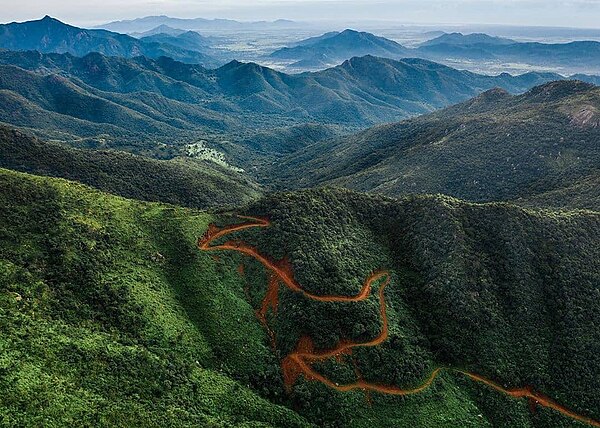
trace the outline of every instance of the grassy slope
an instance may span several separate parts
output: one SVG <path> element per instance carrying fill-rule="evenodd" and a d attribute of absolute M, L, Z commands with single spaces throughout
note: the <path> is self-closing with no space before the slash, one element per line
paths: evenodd
<path fill-rule="evenodd" d="M 71 426 L 75 424 L 93 426 L 307 426 L 300 417 L 255 395 L 246 385 L 257 384 L 257 378 L 268 376 L 270 357 L 261 328 L 254 321 L 253 312 L 243 298 L 239 277 L 229 265 L 217 264 L 195 249 L 195 240 L 211 220 L 210 215 L 164 205 L 135 202 L 104 194 L 63 180 L 40 178 L 2 170 L 0 174 L 0 355 L 0 426 Z"/>

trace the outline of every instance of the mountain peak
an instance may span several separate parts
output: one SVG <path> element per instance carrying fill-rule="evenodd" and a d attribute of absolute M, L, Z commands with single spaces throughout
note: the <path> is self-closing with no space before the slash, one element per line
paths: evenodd
<path fill-rule="evenodd" d="M 495 100 L 504 98 L 509 97 L 511 96 L 509 92 L 503 88 L 497 87 L 486 91 L 482 93 L 479 97 L 488 100 Z"/>
<path fill-rule="evenodd" d="M 47 23 L 58 23 L 63 24 L 62 22 L 57 19 L 52 17 L 48 15 L 46 15 L 38 22 Z"/>

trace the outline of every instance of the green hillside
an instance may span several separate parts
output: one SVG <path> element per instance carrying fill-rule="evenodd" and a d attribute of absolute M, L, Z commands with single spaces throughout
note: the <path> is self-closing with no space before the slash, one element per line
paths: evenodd
<path fill-rule="evenodd" d="M 279 174 L 281 187 L 307 187 L 319 184 L 327 184 L 395 196 L 410 193 L 441 193 L 473 201 L 519 200 L 519 204 L 544 193 L 546 198 L 534 199 L 548 206 L 570 207 L 570 201 L 576 202 L 572 207 L 600 208 L 595 202 L 600 194 L 599 187 L 584 184 L 599 174 L 600 148 L 597 143 L 600 137 L 600 87 L 576 81 L 561 81 L 538 86 L 522 95 L 512 96 L 501 90 L 489 91 L 469 101 L 432 114 L 393 124 L 372 128 L 356 135 L 311 145 L 289 156 L 273 170 L 265 172 L 265 177 Z M 586 194 L 577 203 L 566 189 L 577 187 Z"/>
<path fill-rule="evenodd" d="M 0 170 L 0 389 L 0 426 L 44 426 L 251 427 L 304 427 L 309 423 L 286 409 L 257 396 L 258 385 L 270 377 L 272 359 L 249 305 L 244 300 L 241 282 L 236 272 L 195 250 L 196 239 L 214 218 L 207 214 L 176 207 L 130 201 L 94 191 L 79 184 Z"/>
<path fill-rule="evenodd" d="M 320 303 L 280 286 L 276 313 L 268 311 L 266 320 L 275 333 L 276 348 L 271 350 L 268 335 L 254 315 L 264 297 L 268 276 L 258 262 L 233 250 L 199 251 L 195 243 L 212 221 L 221 226 L 242 220 L 223 214 L 215 216 L 182 208 L 126 200 L 58 179 L 42 178 L 3 170 L 0 174 L 0 326 L 2 330 L 0 368 L 2 424 L 37 426 L 48 420 L 61 427 L 76 423 L 111 426 L 306 426 L 310 423 L 328 427 L 586 427 L 540 405 L 533 413 L 525 400 L 512 399 L 451 370 L 444 371 L 425 392 L 404 397 L 335 391 L 320 383 L 299 377 L 287 395 L 280 365 L 302 336 L 310 336 L 318 349 L 329 349 L 345 339 L 363 343 L 378 335 L 382 327 L 379 309 L 384 302 L 389 317 L 389 337 L 378 346 L 354 349 L 352 354 L 315 365 L 315 369 L 341 384 L 355 381 L 357 375 L 369 382 L 407 387 L 419 385 L 436 366 L 471 371 L 508 387 L 530 386 L 583 416 L 600 419 L 599 382 L 599 251 L 600 217 L 594 212 L 531 211 L 504 204 L 475 205 L 440 196 L 418 196 L 395 200 L 338 190 L 316 190 L 272 195 L 242 210 L 247 214 L 269 217 L 271 226 L 238 232 L 234 235 L 274 260 L 287 256 L 300 287 L 317 295 L 354 295 L 372 271 L 385 268 L 392 277 L 381 302 L 376 296 L 381 284 L 374 284 L 372 295 L 360 302 Z"/>
<path fill-rule="evenodd" d="M 103 191 L 130 198 L 149 201 L 158 201 L 196 208 L 205 208 L 221 206 L 237 206 L 259 196 L 261 189 L 242 173 L 209 161 L 203 161 L 187 158 L 180 158 L 168 161 L 160 161 L 116 151 L 96 151 L 75 149 L 54 143 L 44 142 L 12 129 L 0 126 L 0 167 L 34 174 L 65 178 L 93 186 Z"/>

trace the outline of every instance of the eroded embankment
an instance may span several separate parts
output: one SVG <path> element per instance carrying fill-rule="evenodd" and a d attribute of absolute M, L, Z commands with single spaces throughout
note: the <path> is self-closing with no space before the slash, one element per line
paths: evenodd
<path fill-rule="evenodd" d="M 394 395 L 410 395 L 419 393 L 430 387 L 443 370 L 458 373 L 511 397 L 529 399 L 531 403 L 552 409 L 570 418 L 600 428 L 600 422 L 577 413 L 529 387 L 510 389 L 480 375 L 470 372 L 452 368 L 438 367 L 419 385 L 411 388 L 406 388 L 365 381 L 355 365 L 358 380 L 353 383 L 340 385 L 314 370 L 313 364 L 351 354 L 354 348 L 378 346 L 388 338 L 388 319 L 386 310 L 385 291 L 391 280 L 389 271 L 376 271 L 365 280 L 359 293 L 353 296 L 317 295 L 303 289 L 295 280 L 290 264 L 287 260 L 275 261 L 244 242 L 231 240 L 212 246 L 213 242 L 232 233 L 252 228 L 265 228 L 270 226 L 269 220 L 255 217 L 238 216 L 249 221 L 220 228 L 212 224 L 207 231 L 198 241 L 199 249 L 205 251 L 228 250 L 236 251 L 252 257 L 258 261 L 270 272 L 267 290 L 257 316 L 268 332 L 274 349 L 276 345 L 276 337 L 267 320 L 267 315 L 270 308 L 276 315 L 278 304 L 279 287 L 280 283 L 309 299 L 321 302 L 358 302 L 366 300 L 370 295 L 374 284 L 380 283 L 379 290 L 380 313 L 382 321 L 381 333 L 371 341 L 363 342 L 341 341 L 331 350 L 315 350 L 310 336 L 301 338 L 293 351 L 282 360 L 281 364 L 286 387 L 289 391 L 300 375 L 309 380 L 317 381 L 329 387 L 342 392 L 357 390 L 369 391 Z"/>

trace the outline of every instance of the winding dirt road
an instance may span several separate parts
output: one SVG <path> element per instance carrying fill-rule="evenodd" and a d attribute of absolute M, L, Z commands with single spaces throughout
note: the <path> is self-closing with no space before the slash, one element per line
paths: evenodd
<path fill-rule="evenodd" d="M 205 234 L 198 241 L 198 248 L 203 251 L 214 251 L 225 250 L 236 251 L 252 257 L 261 263 L 270 272 L 268 288 L 260 308 L 257 312 L 257 317 L 269 333 L 272 346 L 276 347 L 275 334 L 268 324 L 267 315 L 270 308 L 276 315 L 278 304 L 279 283 L 309 299 L 322 302 L 358 302 L 366 300 L 370 295 L 374 284 L 380 283 L 378 294 L 382 324 L 381 333 L 369 342 L 355 342 L 343 340 L 331 350 L 315 350 L 310 337 L 304 337 L 299 340 L 295 350 L 285 357 L 281 364 L 286 387 L 289 391 L 301 374 L 308 380 L 317 381 L 333 389 L 343 392 L 361 390 L 401 396 L 417 394 L 429 388 L 443 371 L 458 373 L 513 398 L 524 398 L 537 405 L 552 409 L 568 417 L 595 427 L 600 427 L 600 422 L 575 412 L 529 387 L 510 389 L 480 375 L 459 369 L 440 367 L 434 369 L 425 381 L 416 387 L 405 389 L 392 385 L 367 382 L 359 374 L 357 382 L 343 385 L 339 385 L 313 369 L 313 364 L 335 358 L 339 359 L 344 355 L 351 355 L 354 348 L 378 346 L 388 338 L 388 319 L 386 310 L 385 289 L 389 284 L 391 279 L 389 272 L 385 271 L 373 272 L 365 281 L 359 293 L 353 296 L 317 295 L 303 289 L 295 280 L 290 264 L 287 260 L 275 261 L 261 253 L 255 248 L 240 240 L 230 240 L 220 244 L 212 245 L 216 240 L 235 232 L 253 228 L 266 228 L 270 226 L 269 220 L 256 217 L 237 216 L 248 221 L 244 223 L 231 225 L 221 228 L 211 224 Z"/>

